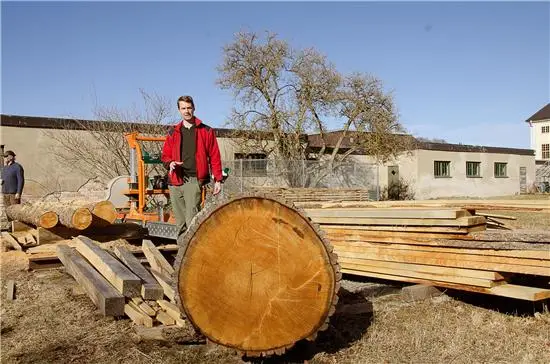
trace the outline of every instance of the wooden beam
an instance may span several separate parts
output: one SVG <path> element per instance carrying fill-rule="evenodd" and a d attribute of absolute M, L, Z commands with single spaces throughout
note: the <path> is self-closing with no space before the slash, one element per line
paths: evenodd
<path fill-rule="evenodd" d="M 159 273 L 161 273 L 171 278 L 174 273 L 174 269 L 166 259 L 159 251 L 156 247 L 151 240 L 144 239 L 142 245 L 142 249 L 151 267 L 151 269 Z"/>
<path fill-rule="evenodd" d="M 164 291 L 162 287 L 152 275 L 129 250 L 122 246 L 114 247 L 114 252 L 121 261 L 125 263 L 127 267 L 143 281 L 141 288 L 141 296 L 147 300 L 155 300 L 162 299 L 164 295 Z"/>
<path fill-rule="evenodd" d="M 88 295 L 104 316 L 120 316 L 124 315 L 125 298 L 100 274 L 79 254 L 72 248 L 65 245 L 57 245 L 57 254 L 65 267 L 67 272 L 85 289 Z"/>
<path fill-rule="evenodd" d="M 458 234 L 465 235 L 477 231 L 486 231 L 486 223 L 481 224 L 474 226 L 465 227 L 451 226 L 432 226 L 428 225 L 424 226 L 399 226 L 377 225 L 353 225 L 331 224 L 326 224 L 320 223 L 320 225 L 323 230 L 330 229 L 347 229 L 357 231 L 365 230 L 364 231 L 390 232 L 409 233 L 413 232 L 418 233 L 425 233 Z"/>
<path fill-rule="evenodd" d="M 151 271 L 152 275 L 156 278 L 160 285 L 162 286 L 164 291 L 164 295 L 169 298 L 171 302 L 175 302 L 175 295 L 176 295 L 175 291 L 172 286 L 172 282 L 170 278 L 167 277 L 163 274 L 159 272 L 152 270 Z"/>
<path fill-rule="evenodd" d="M 141 284 L 141 280 L 123 264 L 106 251 L 100 247 L 90 239 L 84 236 L 79 236 L 73 240 L 76 242 L 76 249 L 117 289 L 121 293 L 127 297 L 132 297 L 140 294 Z"/>
<path fill-rule="evenodd" d="M 13 247 L 13 249 L 17 250 L 22 251 L 22 247 L 21 246 L 17 241 L 10 233 L 6 232 L 1 232 L 1 235 L 3 239 Z"/>

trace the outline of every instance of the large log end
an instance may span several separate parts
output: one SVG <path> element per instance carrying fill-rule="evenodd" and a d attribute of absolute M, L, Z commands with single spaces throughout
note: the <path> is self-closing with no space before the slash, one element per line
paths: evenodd
<path fill-rule="evenodd" d="M 192 324 L 210 340 L 250 355 L 258 356 L 282 353 L 300 340 L 315 337 L 318 331 L 324 330 L 336 303 L 340 277 L 338 264 L 329 243 L 316 225 L 299 210 L 284 201 L 257 194 L 242 196 L 209 206 L 198 215 L 182 241 L 176 265 L 176 298 Z"/>

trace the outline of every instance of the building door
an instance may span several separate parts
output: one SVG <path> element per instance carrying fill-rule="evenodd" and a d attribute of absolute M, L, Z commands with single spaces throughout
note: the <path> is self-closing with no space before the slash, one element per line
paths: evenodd
<path fill-rule="evenodd" d="M 526 169 L 526 167 L 520 167 L 519 173 L 520 187 L 520 193 L 526 193 L 527 191 Z"/>
<path fill-rule="evenodd" d="M 399 167 L 397 166 L 388 166 L 388 198 L 391 200 L 399 200 L 399 195 L 400 191 L 399 184 Z"/>

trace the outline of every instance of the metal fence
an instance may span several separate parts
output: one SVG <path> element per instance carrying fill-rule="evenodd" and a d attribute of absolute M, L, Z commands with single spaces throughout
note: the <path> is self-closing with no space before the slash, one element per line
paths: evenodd
<path fill-rule="evenodd" d="M 267 187 L 296 188 L 314 188 L 341 189 L 346 188 L 367 189 L 372 200 L 378 200 L 380 192 L 378 175 L 379 171 L 377 164 L 353 162 L 342 162 L 331 164 L 324 161 L 289 160 L 255 159 L 240 159 L 222 161 L 223 168 L 229 168 L 229 176 L 224 184 L 224 192 L 231 193 L 247 192 L 257 188 Z"/>

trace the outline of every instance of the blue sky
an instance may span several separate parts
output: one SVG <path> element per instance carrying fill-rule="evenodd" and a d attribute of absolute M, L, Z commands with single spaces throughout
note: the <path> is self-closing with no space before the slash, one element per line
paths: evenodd
<path fill-rule="evenodd" d="M 223 127 L 233 103 L 230 92 L 218 88 L 215 83 L 224 45 L 232 41 L 234 34 L 240 30 L 274 32 L 295 47 L 313 47 L 323 53 L 343 73 L 358 71 L 373 74 L 382 80 L 386 89 L 393 92 L 402 124 L 415 136 L 444 139 L 453 143 L 529 148 L 529 129 L 524 120 L 550 101 L 550 2 L 270 2 L 3 2 L 1 24 L 2 36 L 2 114 L 81 118 L 92 119 L 95 98 L 101 106 L 129 109 L 141 103 L 140 89 L 176 100 L 182 94 L 193 94 L 197 105 L 196 114 L 212 126 Z"/>

